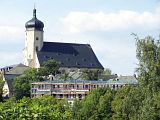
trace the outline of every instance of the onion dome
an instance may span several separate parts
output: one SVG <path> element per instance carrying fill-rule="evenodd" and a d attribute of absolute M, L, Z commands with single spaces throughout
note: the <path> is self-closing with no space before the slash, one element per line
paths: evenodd
<path fill-rule="evenodd" d="M 41 21 L 37 19 L 36 14 L 36 9 L 34 9 L 33 12 L 33 18 L 27 22 L 26 23 L 25 25 L 26 29 L 29 28 L 35 28 L 37 30 L 43 31 L 44 25 L 42 21 L 41 23 Z"/>

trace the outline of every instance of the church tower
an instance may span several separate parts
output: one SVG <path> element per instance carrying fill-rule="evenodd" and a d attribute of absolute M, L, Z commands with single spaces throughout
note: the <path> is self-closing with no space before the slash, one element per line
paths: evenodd
<path fill-rule="evenodd" d="M 36 52 L 39 51 L 40 51 L 43 46 L 43 31 L 44 25 L 42 21 L 41 23 L 41 21 L 37 19 L 36 14 L 36 9 L 33 9 L 33 18 L 27 22 L 26 21 L 25 28 L 26 28 L 25 35 L 25 47 L 23 51 L 23 59 L 24 65 L 31 67 L 35 67 L 36 65 L 35 66 Z"/>

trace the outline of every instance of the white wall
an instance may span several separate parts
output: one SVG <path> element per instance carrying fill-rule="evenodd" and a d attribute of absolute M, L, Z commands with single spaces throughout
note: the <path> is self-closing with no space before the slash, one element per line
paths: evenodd
<path fill-rule="evenodd" d="M 39 52 L 43 46 L 43 31 L 39 31 L 34 29 L 35 28 L 29 28 L 26 30 L 25 41 L 25 47 L 23 51 L 23 61 L 26 66 L 30 66 L 34 67 L 33 65 L 35 61 L 34 59 L 37 57 L 35 57 L 36 49 L 37 46 Z"/>

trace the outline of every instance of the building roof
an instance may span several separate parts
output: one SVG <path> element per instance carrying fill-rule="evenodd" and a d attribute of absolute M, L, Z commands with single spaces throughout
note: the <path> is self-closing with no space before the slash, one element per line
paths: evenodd
<path fill-rule="evenodd" d="M 123 80 L 127 80 L 125 81 L 130 80 L 137 80 L 135 76 L 121 76 L 123 75 L 119 76 L 118 75 L 117 79 Z"/>
<path fill-rule="evenodd" d="M 60 66 L 63 67 L 84 68 L 103 69 L 103 67 L 100 62 L 99 62 L 90 45 L 88 44 L 83 44 L 67 43 L 49 42 L 44 42 L 41 51 L 39 51 L 38 50 L 37 55 L 41 66 L 43 62 L 47 60 L 52 59 L 57 60 L 55 61 L 60 62 Z"/>
<path fill-rule="evenodd" d="M 98 80 L 89 80 L 91 81 L 87 80 L 65 80 L 67 81 L 59 80 L 54 80 L 52 81 L 48 80 L 40 82 L 34 82 L 31 84 L 78 84 L 76 83 L 81 84 L 112 84 L 110 85 L 115 84 L 138 84 L 138 81 L 135 79 L 121 80 L 123 79 L 119 80 L 115 80 L 112 79 L 104 81 L 100 80 L 96 81 Z"/>
<path fill-rule="evenodd" d="M 23 74 L 25 70 L 26 70 L 30 67 L 24 65 L 24 64 L 21 63 L 16 65 L 8 71 L 7 70 L 5 74 Z"/>
<path fill-rule="evenodd" d="M 36 14 L 36 9 L 34 9 L 33 12 L 33 18 L 27 22 L 26 21 L 25 27 L 28 28 L 35 28 L 37 30 L 43 31 L 44 25 L 45 24 L 41 21 L 37 19 Z"/>
<path fill-rule="evenodd" d="M 5 79 L 5 80 L 8 85 L 9 90 L 10 92 L 13 91 L 13 84 L 12 86 L 13 82 L 13 79 L 21 75 L 15 74 L 6 74 L 4 75 Z"/>
<path fill-rule="evenodd" d="M 138 80 L 133 76 L 120 76 L 115 79 L 112 79 L 108 80 L 108 83 L 112 84 L 116 83 L 123 84 L 127 83 L 125 84 L 137 84 L 138 82 Z"/>

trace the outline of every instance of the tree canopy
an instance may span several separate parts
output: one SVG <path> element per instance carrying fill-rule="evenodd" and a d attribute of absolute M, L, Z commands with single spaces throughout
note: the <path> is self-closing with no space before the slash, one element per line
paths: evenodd
<path fill-rule="evenodd" d="M 49 61 L 44 61 L 41 68 L 39 68 L 39 74 L 45 76 L 51 75 L 55 75 L 59 73 L 60 64 L 54 60 L 47 60 Z"/>
<path fill-rule="evenodd" d="M 82 78 L 85 80 L 98 80 L 99 78 L 100 73 L 102 73 L 102 71 L 98 70 L 91 70 L 87 69 L 83 71 L 82 74 Z"/>
<path fill-rule="evenodd" d="M 30 99 L 25 97 L 17 101 L 13 99 L 9 100 L 4 103 L 0 103 L 0 119 L 3 120 L 14 120 L 12 119 L 19 120 L 67 120 L 71 119 L 71 112 L 66 101 L 56 99 L 51 96 L 44 96 L 42 97 Z"/>
<path fill-rule="evenodd" d="M 29 97 L 30 97 L 30 92 L 31 84 L 30 84 L 31 82 L 40 81 L 44 79 L 42 77 L 38 75 L 37 70 L 38 69 L 31 68 L 27 70 L 27 72 L 26 70 L 24 74 L 20 76 L 15 78 L 13 81 L 14 97 L 15 95 L 16 99 L 20 99 L 24 97 L 24 96 Z"/>

